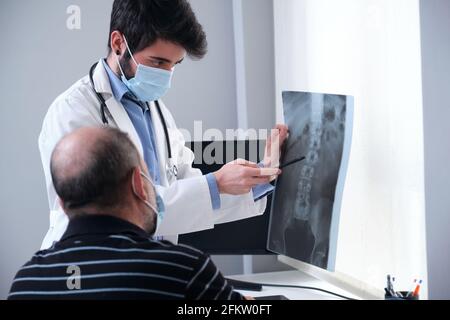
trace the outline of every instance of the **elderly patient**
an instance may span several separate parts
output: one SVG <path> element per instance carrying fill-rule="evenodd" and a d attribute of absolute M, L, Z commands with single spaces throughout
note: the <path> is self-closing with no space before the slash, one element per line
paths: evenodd
<path fill-rule="evenodd" d="M 56 146 L 51 159 L 51 171 L 54 185 L 63 208 L 71 221 L 62 239 L 47 250 L 38 252 L 17 272 L 8 299 L 242 299 L 241 295 L 233 290 L 209 258 L 196 249 L 163 241 L 155 241 L 152 237 L 158 225 L 158 215 L 163 216 L 163 207 L 149 178 L 147 169 L 137 150 L 125 133 L 110 128 L 82 128 L 64 137 Z"/>

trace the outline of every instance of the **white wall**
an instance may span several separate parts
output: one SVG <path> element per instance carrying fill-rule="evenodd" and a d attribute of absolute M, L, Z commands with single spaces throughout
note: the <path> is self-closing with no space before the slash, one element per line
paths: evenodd
<path fill-rule="evenodd" d="M 286 0 L 275 2 L 275 46 L 277 101 L 277 118 L 282 120 L 282 103 L 280 94 L 282 90 L 294 90 L 346 94 L 355 96 L 353 139 L 346 183 L 343 196 L 337 250 L 336 270 L 374 287 L 382 294 L 387 273 L 394 274 L 398 280 L 397 285 L 409 289 L 415 277 L 427 279 L 426 267 L 424 182 L 421 56 L 419 0 L 340 0 Z"/>
<path fill-rule="evenodd" d="M 449 237 L 450 223 L 450 199 L 449 195 L 450 185 L 450 171 L 448 166 L 450 162 L 450 149 L 449 145 L 450 129 L 449 121 L 450 115 L 450 0 L 421 0 L 422 47 L 423 87 L 425 147 L 425 172 L 427 237 L 429 296 L 433 299 L 450 299 L 450 241 Z"/>

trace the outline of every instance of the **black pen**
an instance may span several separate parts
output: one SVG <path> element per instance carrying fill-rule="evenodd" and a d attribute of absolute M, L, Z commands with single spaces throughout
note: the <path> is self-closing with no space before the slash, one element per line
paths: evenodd
<path fill-rule="evenodd" d="M 391 294 L 391 296 L 396 297 L 396 293 L 395 293 L 393 285 L 391 280 L 391 276 L 389 275 L 387 275 L 387 279 L 388 289 Z"/>
<path fill-rule="evenodd" d="M 389 275 L 387 275 L 387 288 L 391 296 L 394 296 L 392 290 L 391 280 L 391 276 Z"/>
<path fill-rule="evenodd" d="M 386 297 L 390 297 L 391 295 L 390 291 L 386 288 L 384 288 L 386 295 Z"/>
<path fill-rule="evenodd" d="M 305 160 L 305 157 L 300 157 L 302 158 L 298 158 L 285 163 L 279 166 L 279 169 L 282 169 L 286 167 L 301 161 Z"/>

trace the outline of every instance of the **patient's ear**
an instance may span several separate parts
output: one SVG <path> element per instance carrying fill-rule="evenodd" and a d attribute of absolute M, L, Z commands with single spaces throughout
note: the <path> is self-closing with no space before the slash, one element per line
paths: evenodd
<path fill-rule="evenodd" d="M 132 179 L 132 183 L 133 191 L 136 196 L 142 200 L 147 200 L 147 195 L 145 191 L 145 186 L 144 179 L 141 175 L 141 171 L 139 167 L 138 167 L 133 170 Z"/>

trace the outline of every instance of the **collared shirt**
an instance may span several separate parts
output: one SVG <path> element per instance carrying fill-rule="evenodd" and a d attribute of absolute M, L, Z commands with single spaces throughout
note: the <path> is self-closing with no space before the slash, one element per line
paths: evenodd
<path fill-rule="evenodd" d="M 224 278 L 208 256 L 196 249 L 182 245 L 175 245 L 166 241 L 156 241 L 142 229 L 126 221 L 108 215 L 88 215 L 71 220 L 62 240 L 49 249 L 37 252 L 18 272 L 13 282 L 8 299 L 142 299 L 187 299 L 191 300 L 202 299 L 238 300 L 243 299 Z"/>
<path fill-rule="evenodd" d="M 139 102 L 137 98 L 131 93 L 127 87 L 109 67 L 105 60 L 102 60 L 103 64 L 106 70 L 111 86 L 112 92 L 116 100 L 121 102 L 127 113 L 140 139 L 143 149 L 143 156 L 154 182 L 158 185 L 161 185 L 159 167 L 159 162 L 156 149 L 155 136 L 151 114 L 147 104 Z"/>

